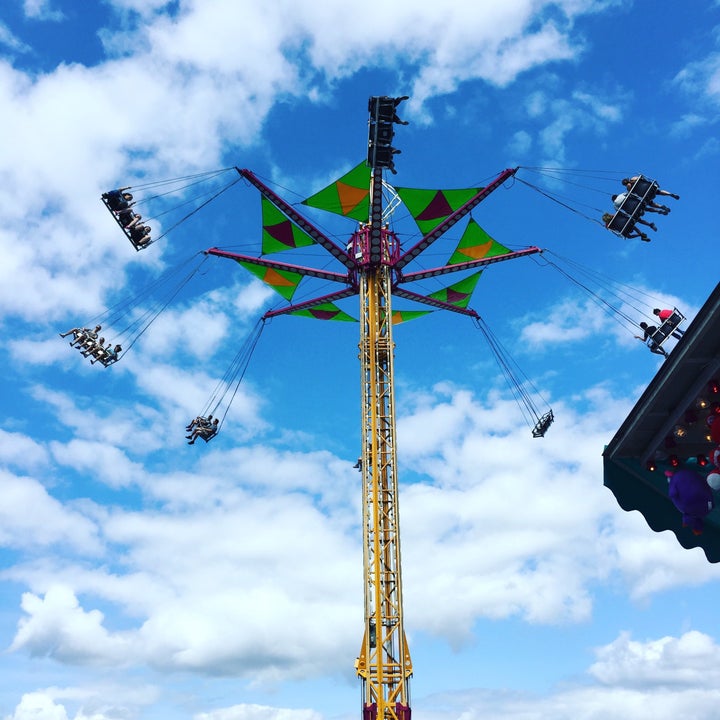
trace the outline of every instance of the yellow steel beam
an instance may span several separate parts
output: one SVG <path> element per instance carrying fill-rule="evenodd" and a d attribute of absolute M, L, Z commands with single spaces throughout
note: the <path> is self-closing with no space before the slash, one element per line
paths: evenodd
<path fill-rule="evenodd" d="M 365 627 L 361 651 L 355 667 L 363 682 L 364 704 L 369 720 L 406 720 L 409 706 L 409 683 L 412 667 L 403 624 L 396 445 L 396 427 L 393 386 L 393 356 L 391 296 L 392 286 L 389 266 L 391 234 L 383 228 L 381 240 L 381 263 L 361 268 L 359 275 L 361 328 L 360 349 L 362 396 L 362 446 L 364 575 Z M 361 231 L 357 240 L 368 243 L 369 233 Z"/>

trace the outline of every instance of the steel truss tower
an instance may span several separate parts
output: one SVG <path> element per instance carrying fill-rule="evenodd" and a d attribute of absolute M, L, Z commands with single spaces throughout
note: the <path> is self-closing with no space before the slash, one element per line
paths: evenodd
<path fill-rule="evenodd" d="M 315 310 L 324 314 L 332 303 L 358 294 L 360 302 L 361 438 L 362 514 L 364 582 L 364 635 L 355 667 L 362 681 L 363 695 L 362 720 L 411 720 L 409 682 L 413 669 L 404 629 L 401 565 L 395 411 L 393 385 L 393 296 L 478 319 L 479 315 L 467 306 L 413 292 L 404 284 L 446 274 L 470 270 L 540 252 L 534 245 L 514 252 L 504 247 L 501 252 L 450 265 L 406 273 L 405 267 L 516 172 L 517 168 L 503 170 L 495 179 L 475 193 L 409 249 L 403 251 L 395 234 L 384 224 L 382 168 L 394 170 L 392 156 L 398 152 L 389 146 L 393 134 L 375 122 L 371 111 L 371 143 L 379 143 L 367 158 L 371 166 L 368 221 L 360 225 L 345 247 L 336 243 L 248 170 L 236 168 L 237 172 L 255 187 L 289 222 L 330 253 L 345 269 L 344 273 L 296 265 L 263 257 L 248 256 L 212 248 L 205 253 L 235 260 L 272 284 L 269 278 L 283 272 L 281 279 L 312 277 L 337 283 L 343 287 L 335 292 L 266 312 L 263 319 Z"/>
<path fill-rule="evenodd" d="M 361 464 L 363 496 L 364 619 L 365 627 L 361 651 L 355 666 L 363 684 L 364 720 L 410 720 L 409 678 L 412 674 L 412 665 L 404 630 L 402 592 L 395 416 L 393 383 L 392 296 L 391 264 L 398 259 L 399 246 L 394 235 L 381 225 L 381 202 L 373 202 L 369 226 L 354 236 L 353 247 L 358 257 L 372 260 L 359 266 L 360 322 L 360 351 L 362 406 L 361 428 L 362 448 Z M 379 170 L 374 170 L 370 194 L 374 199 L 380 194 L 382 178 Z"/>

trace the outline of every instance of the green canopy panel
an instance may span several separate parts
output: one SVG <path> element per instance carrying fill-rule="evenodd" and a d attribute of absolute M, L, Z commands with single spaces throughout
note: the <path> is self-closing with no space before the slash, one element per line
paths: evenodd
<path fill-rule="evenodd" d="M 473 292 L 482 273 L 482 270 L 448 287 L 429 295 L 430 298 L 461 308 L 467 308 Z"/>
<path fill-rule="evenodd" d="M 452 265 L 496 256 L 511 253 L 510 249 L 494 240 L 475 220 L 471 218 L 456 249 L 448 260 L 447 264 Z"/>
<path fill-rule="evenodd" d="M 269 254 L 295 248 L 308 246 L 314 244 L 314 240 L 290 220 L 269 200 L 261 195 L 262 219 L 262 254 Z"/>
<path fill-rule="evenodd" d="M 414 219 L 420 231 L 426 235 L 437 227 L 449 216 L 478 194 L 483 188 L 458 189 L 450 190 L 431 190 L 394 187 L 397 193 Z"/>
<path fill-rule="evenodd" d="M 293 311 L 288 314 L 306 317 L 310 317 L 315 319 L 357 322 L 357 320 L 346 313 L 332 303 L 323 303 L 310 308 Z"/>
<path fill-rule="evenodd" d="M 262 265 L 242 260 L 235 260 L 242 266 L 268 285 L 282 296 L 285 300 L 291 300 L 292 297 L 303 277 L 301 274 L 290 271 L 269 268 Z"/>
<path fill-rule="evenodd" d="M 301 202 L 304 204 L 338 214 L 362 222 L 367 222 L 370 214 L 370 190 L 371 168 L 363 161 L 335 182 Z"/>
<path fill-rule="evenodd" d="M 394 310 L 392 313 L 392 321 L 394 325 L 413 320 L 431 313 L 432 311 L 422 311 Z"/>

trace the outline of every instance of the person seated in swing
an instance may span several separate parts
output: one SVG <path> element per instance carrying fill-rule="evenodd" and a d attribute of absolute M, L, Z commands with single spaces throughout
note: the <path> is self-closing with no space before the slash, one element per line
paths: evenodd
<path fill-rule="evenodd" d="M 663 323 L 670 318 L 675 314 L 675 310 L 655 308 L 652 311 L 658 318 Z M 681 339 L 684 335 L 684 331 L 676 327 L 672 332 L 671 336 L 677 339 Z M 682 319 L 680 315 L 679 317 Z"/>
<path fill-rule="evenodd" d="M 83 354 L 86 357 L 92 356 L 91 364 L 97 361 L 102 359 L 111 349 L 111 344 L 109 341 L 106 347 L 101 343 L 96 344 L 96 345 Z"/>
<path fill-rule="evenodd" d="M 532 431 L 532 436 L 536 438 L 539 437 L 543 437 L 551 425 L 554 421 L 554 415 L 552 410 L 550 410 L 540 418 L 538 420 Z"/>
<path fill-rule="evenodd" d="M 112 190 L 102 194 L 103 201 L 106 201 L 108 207 L 113 211 L 118 212 L 130 207 L 133 199 L 133 194 L 124 192 L 124 191 L 129 189 L 130 185 L 126 187 Z"/>
<path fill-rule="evenodd" d="M 85 344 L 80 350 L 83 357 L 88 357 L 91 355 L 95 356 L 95 353 L 103 350 L 103 346 L 105 342 L 105 337 L 101 337 L 96 340 L 91 341 Z"/>
<path fill-rule="evenodd" d="M 112 348 L 110 342 L 106 347 L 101 349 L 95 353 L 93 353 L 94 357 L 90 362 L 93 364 L 99 361 L 106 367 L 118 360 L 119 354 L 122 350 L 121 345 L 117 344 Z"/>
<path fill-rule="evenodd" d="M 132 227 L 138 223 L 142 216 L 136 213 L 130 209 L 126 209 L 121 211 L 117 214 L 118 219 L 123 228 L 128 229 Z"/>
<path fill-rule="evenodd" d="M 642 211 L 654 212 L 666 215 L 670 212 L 670 208 L 664 205 L 659 204 L 652 200 L 645 200 L 642 207 Z M 619 210 L 627 198 L 630 194 L 628 191 L 620 194 L 615 194 L 611 196 L 614 206 Z"/>
<path fill-rule="evenodd" d="M 639 325 L 643 332 L 643 336 L 634 336 L 635 338 L 644 342 L 654 354 L 662 354 L 665 358 L 668 356 L 667 352 L 653 340 L 652 336 L 658 331 L 656 326 L 649 325 L 645 322 L 640 322 Z"/>
<path fill-rule="evenodd" d="M 639 238 L 645 242 L 650 242 L 650 238 L 644 233 L 640 231 L 633 226 L 627 227 L 620 232 L 621 235 L 627 239 Z M 603 213 L 602 220 L 606 228 L 610 229 L 610 226 L 613 220 L 614 215 L 610 213 Z"/>
<path fill-rule="evenodd" d="M 144 247 L 151 242 L 150 234 L 152 229 L 146 225 L 135 225 L 129 229 L 131 241 L 137 246 Z"/>
<path fill-rule="evenodd" d="M 621 181 L 628 191 L 630 191 L 634 184 L 644 176 L 637 175 L 630 178 L 625 178 Z M 674 193 L 658 188 L 655 191 L 654 195 L 658 195 L 671 197 L 679 201 L 680 196 Z"/>
<path fill-rule="evenodd" d="M 68 335 L 73 334 L 73 343 L 79 336 L 79 335 L 83 333 L 85 329 L 81 328 L 74 328 L 70 330 L 63 333 L 59 333 L 60 338 L 64 338 Z"/>
<path fill-rule="evenodd" d="M 207 442 L 218 433 L 219 419 L 215 417 L 210 424 L 206 426 L 202 425 L 198 425 L 193 429 L 191 433 L 187 438 L 189 438 L 188 444 L 193 445 L 198 437 L 200 437 Z"/>
<path fill-rule="evenodd" d="M 74 336 L 73 340 L 70 342 L 70 346 L 79 348 L 87 344 L 90 344 L 94 342 L 98 336 L 99 332 L 103 327 L 100 325 L 96 325 L 94 330 L 87 328 L 82 329 L 79 334 L 75 335 L 73 330 L 72 332 Z"/>
<path fill-rule="evenodd" d="M 198 416 L 194 419 L 186 427 L 186 431 L 191 432 L 195 426 L 208 427 L 212 424 L 213 416 L 209 414 L 207 417 L 203 416 Z"/>

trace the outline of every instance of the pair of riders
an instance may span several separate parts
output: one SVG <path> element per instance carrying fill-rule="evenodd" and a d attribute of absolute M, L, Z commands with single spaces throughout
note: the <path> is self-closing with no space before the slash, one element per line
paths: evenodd
<path fill-rule="evenodd" d="M 196 417 L 186 428 L 189 433 L 186 437 L 191 445 L 195 443 L 198 436 L 207 442 L 218 433 L 219 425 L 219 419 L 209 415 L 207 417 L 201 416 Z"/>

